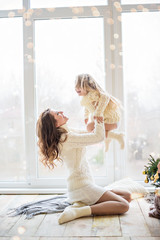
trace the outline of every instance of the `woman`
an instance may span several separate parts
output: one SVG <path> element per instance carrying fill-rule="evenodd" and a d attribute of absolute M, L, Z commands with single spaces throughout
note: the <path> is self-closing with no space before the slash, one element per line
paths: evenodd
<path fill-rule="evenodd" d="M 59 223 L 61 224 L 83 216 L 99 215 L 122 214 L 129 210 L 129 203 L 131 200 L 131 195 L 129 192 L 120 190 L 111 190 L 106 191 L 104 187 L 97 186 L 94 182 L 87 160 L 86 161 L 85 147 L 99 142 L 104 140 L 104 125 L 95 121 L 95 126 L 94 131 L 90 133 L 86 132 L 69 129 L 66 124 L 68 119 L 62 112 L 58 112 L 47 108 L 40 116 L 37 122 L 38 145 L 40 150 L 41 157 L 41 161 L 50 168 L 54 168 L 55 160 L 63 160 L 67 167 L 69 172 L 67 180 L 68 194 L 68 203 L 74 204 L 66 208 L 59 218 Z"/>

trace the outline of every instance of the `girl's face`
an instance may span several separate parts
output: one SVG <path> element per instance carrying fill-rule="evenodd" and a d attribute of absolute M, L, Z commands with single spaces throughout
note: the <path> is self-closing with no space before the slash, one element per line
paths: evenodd
<path fill-rule="evenodd" d="M 78 87 L 75 88 L 75 89 L 77 93 L 79 96 L 83 96 L 87 95 L 87 91 L 82 88 Z"/>
<path fill-rule="evenodd" d="M 63 125 L 68 121 L 68 117 L 65 116 L 62 111 L 58 111 L 60 112 L 52 110 L 51 109 L 50 114 L 54 116 L 54 117 L 57 122 L 56 127 L 59 127 Z"/>

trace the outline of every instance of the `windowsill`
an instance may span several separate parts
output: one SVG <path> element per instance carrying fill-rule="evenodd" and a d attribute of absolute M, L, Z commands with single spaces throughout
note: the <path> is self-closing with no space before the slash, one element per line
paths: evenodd
<path fill-rule="evenodd" d="M 67 192 L 67 189 L 65 188 L 44 188 L 46 189 L 40 188 L 0 188 L 0 194 L 7 194 L 5 195 L 12 194 L 63 194 Z"/>
<path fill-rule="evenodd" d="M 44 188 L 46 189 L 42 188 L 0 188 L 0 194 L 7 194 L 5 195 L 12 194 L 62 194 L 67 193 L 67 189 L 65 188 Z M 144 187 L 150 192 L 154 192 L 155 191 L 155 187 L 153 186 L 146 186 L 148 187 Z"/>

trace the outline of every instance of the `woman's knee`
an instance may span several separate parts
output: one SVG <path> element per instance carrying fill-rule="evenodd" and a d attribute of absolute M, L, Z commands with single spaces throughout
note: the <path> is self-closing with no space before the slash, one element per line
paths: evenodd
<path fill-rule="evenodd" d="M 120 203 L 120 210 L 119 214 L 122 214 L 128 211 L 129 209 L 129 203 L 126 201 L 124 201 Z"/>
<path fill-rule="evenodd" d="M 112 192 L 119 195 L 125 199 L 129 202 L 133 201 L 132 200 L 131 196 L 131 192 L 129 191 L 123 190 L 115 189 L 110 191 L 112 191 Z"/>
<path fill-rule="evenodd" d="M 131 196 L 131 192 L 130 191 L 126 191 L 125 198 L 128 202 L 131 202 L 132 200 Z"/>

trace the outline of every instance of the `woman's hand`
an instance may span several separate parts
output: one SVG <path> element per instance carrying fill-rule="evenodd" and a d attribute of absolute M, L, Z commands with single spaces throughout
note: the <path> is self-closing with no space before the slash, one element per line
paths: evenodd
<path fill-rule="evenodd" d="M 88 119 L 83 120 L 85 121 L 85 125 L 86 124 L 88 123 Z"/>
<path fill-rule="evenodd" d="M 94 116 L 94 119 L 97 120 L 98 123 L 102 123 L 103 121 L 103 117 Z"/>

